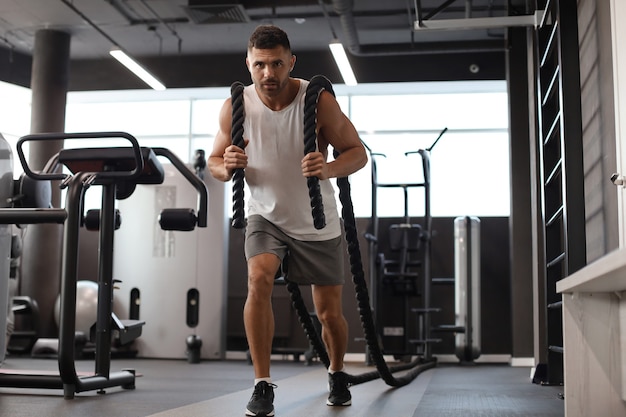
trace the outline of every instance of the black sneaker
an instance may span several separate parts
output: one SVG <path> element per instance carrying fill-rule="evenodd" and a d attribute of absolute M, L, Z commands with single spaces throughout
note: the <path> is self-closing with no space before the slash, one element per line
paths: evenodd
<path fill-rule="evenodd" d="M 274 393 L 273 391 L 276 386 L 275 384 L 264 382 L 266 381 L 261 381 L 254 386 L 254 391 L 250 400 L 247 405 L 245 414 L 246 416 L 269 417 L 274 416 L 274 405 L 273 407 Z"/>
<path fill-rule="evenodd" d="M 330 393 L 327 401 L 327 405 L 332 406 L 347 406 L 351 405 L 351 394 L 348 388 L 349 387 L 348 376 L 345 372 L 336 372 L 329 375 L 329 389 Z"/>

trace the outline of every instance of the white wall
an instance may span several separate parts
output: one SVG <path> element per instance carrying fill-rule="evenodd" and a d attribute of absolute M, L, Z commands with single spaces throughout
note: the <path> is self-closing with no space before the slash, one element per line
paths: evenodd
<path fill-rule="evenodd" d="M 162 185 L 139 185 L 132 197 L 118 202 L 123 224 L 115 233 L 114 278 L 122 281 L 116 293 L 116 300 L 129 300 L 131 288 L 140 289 L 140 319 L 146 321 L 142 336 L 135 341 L 140 357 L 161 358 L 186 358 L 186 337 L 194 333 L 201 337 L 203 343 L 201 357 L 207 359 L 222 359 L 225 355 L 226 291 L 228 238 L 224 199 L 225 184 L 206 177 L 206 182 L 209 192 L 208 227 L 188 232 L 172 231 L 162 231 L 157 222 L 161 208 L 196 208 L 197 192 L 171 165 L 163 165 L 166 169 L 166 179 Z M 188 327 L 186 323 L 187 291 L 192 288 L 199 290 L 199 322 L 195 330 Z M 128 305 L 116 306 L 119 317 L 125 319 L 128 315 Z"/>

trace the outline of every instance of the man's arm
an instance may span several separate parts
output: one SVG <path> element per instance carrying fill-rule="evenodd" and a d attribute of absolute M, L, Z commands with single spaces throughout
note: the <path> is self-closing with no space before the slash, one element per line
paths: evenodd
<path fill-rule="evenodd" d="M 231 179 L 235 169 L 247 167 L 247 156 L 242 149 L 236 146 L 232 145 L 231 137 L 232 123 L 232 107 L 231 100 L 227 98 L 221 109 L 219 116 L 219 129 L 216 135 L 212 151 L 208 159 L 208 166 L 212 176 L 217 179 L 225 182 Z"/>
<path fill-rule="evenodd" d="M 367 162 L 367 155 L 364 147 L 354 126 L 341 110 L 335 98 L 329 92 L 324 91 L 319 97 L 317 109 L 318 145 L 321 152 L 313 152 L 305 156 L 302 161 L 303 176 L 307 177 L 314 176 L 323 179 L 345 177 L 361 169 Z M 330 143 L 340 154 L 334 161 L 326 162 L 327 147 Z"/>

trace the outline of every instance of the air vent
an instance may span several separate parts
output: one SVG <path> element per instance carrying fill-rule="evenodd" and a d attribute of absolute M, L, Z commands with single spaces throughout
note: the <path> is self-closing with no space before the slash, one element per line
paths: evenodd
<path fill-rule="evenodd" d="M 191 21 L 196 24 L 207 24 L 230 23 L 245 23 L 250 21 L 249 15 L 247 15 L 243 6 L 239 4 L 219 4 L 215 5 L 199 4 L 196 5 L 190 4 L 182 7 Z"/>

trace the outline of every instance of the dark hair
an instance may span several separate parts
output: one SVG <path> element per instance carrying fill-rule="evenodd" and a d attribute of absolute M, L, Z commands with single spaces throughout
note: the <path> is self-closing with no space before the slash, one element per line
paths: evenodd
<path fill-rule="evenodd" d="M 248 51 L 253 48 L 260 49 L 272 49 L 278 46 L 282 46 L 289 51 L 291 51 L 290 43 L 287 35 L 283 30 L 276 26 L 272 25 L 262 25 L 257 27 L 250 37 L 248 44 Z"/>

